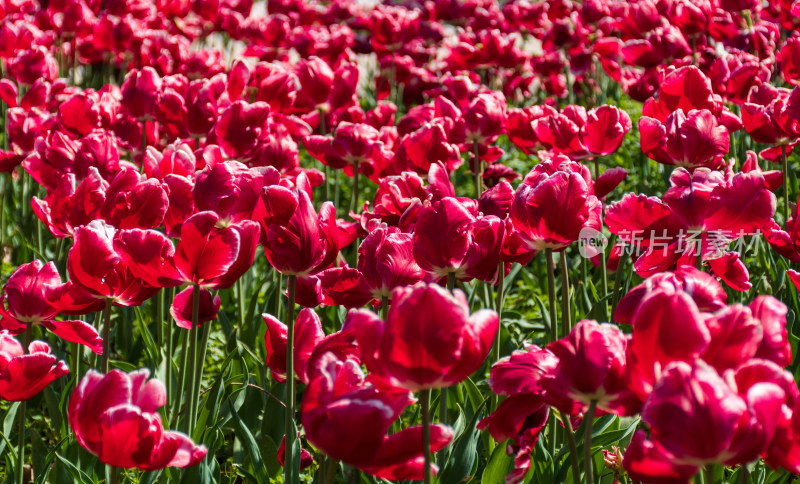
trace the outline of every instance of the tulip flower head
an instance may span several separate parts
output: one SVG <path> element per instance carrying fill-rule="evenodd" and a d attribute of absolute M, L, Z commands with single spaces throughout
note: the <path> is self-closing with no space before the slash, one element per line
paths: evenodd
<path fill-rule="evenodd" d="M 150 374 L 147 368 L 129 373 L 113 370 L 105 375 L 90 369 L 72 393 L 68 409 L 69 424 L 81 446 L 98 457 L 101 462 L 112 466 L 129 469 L 134 468 L 150 471 L 171 467 L 188 467 L 198 464 L 207 454 L 206 446 L 194 444 L 188 436 L 180 432 L 164 430 L 158 409 L 165 405 L 167 397 L 164 385 L 158 380 L 148 380 Z"/>
<path fill-rule="evenodd" d="M 7 330 L 1 330 L 0 335 L 0 399 L 11 401 L 25 401 L 37 395 L 54 380 L 67 374 L 68 370 L 65 361 L 57 361 L 56 356 L 52 355 L 49 345 L 41 341 L 35 341 L 31 342 L 26 353 L 22 345 Z"/>

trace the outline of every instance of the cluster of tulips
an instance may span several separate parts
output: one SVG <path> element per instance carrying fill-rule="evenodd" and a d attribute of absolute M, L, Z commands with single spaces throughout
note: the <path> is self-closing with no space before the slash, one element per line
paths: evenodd
<path fill-rule="evenodd" d="M 279 0 L 0 0 L 0 258 L 0 475 L 12 482 L 375 482 L 394 481 L 516 483 L 784 483 L 800 472 L 800 403 L 798 345 L 800 230 L 794 150 L 800 139 L 800 1 L 716 0 L 443 0 L 386 2 Z"/>

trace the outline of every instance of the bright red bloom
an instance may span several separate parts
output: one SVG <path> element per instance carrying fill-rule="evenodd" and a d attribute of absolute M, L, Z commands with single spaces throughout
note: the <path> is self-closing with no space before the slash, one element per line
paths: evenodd
<path fill-rule="evenodd" d="M 261 242 L 270 263 L 282 274 L 302 276 L 318 272 L 330 264 L 335 258 L 339 249 L 336 239 L 336 223 L 334 206 L 329 201 L 322 204 L 319 214 L 315 213 L 309 194 L 303 188 L 290 189 L 276 185 L 265 187 L 252 218 L 260 222 L 262 229 Z"/>
<path fill-rule="evenodd" d="M 153 147 L 148 146 L 144 160 L 144 171 L 148 178 L 155 178 L 161 180 L 171 174 L 187 177 L 194 176 L 197 166 L 197 162 L 194 154 L 189 145 L 185 143 L 169 144 L 161 153 Z"/>
<path fill-rule="evenodd" d="M 105 195 L 106 199 L 101 211 L 102 217 L 110 224 L 120 229 L 141 228 L 147 229 L 161 225 L 168 208 L 168 193 L 157 179 L 145 179 L 135 169 L 127 168 L 119 172 L 106 189 Z"/>
<path fill-rule="evenodd" d="M 39 46 L 19 51 L 14 59 L 8 59 L 8 69 L 18 83 L 22 84 L 31 85 L 39 79 L 44 79 L 50 81 L 55 80 L 58 75 L 58 67 L 55 59 L 45 46 Z"/>
<path fill-rule="evenodd" d="M 301 447 L 300 456 L 301 454 L 300 470 L 307 468 L 312 465 L 314 461 L 313 457 L 309 451 Z M 283 466 L 285 465 L 285 443 L 286 437 L 284 436 L 278 449 L 277 454 L 277 459 L 280 465 Z M 299 431 L 298 436 L 299 438 Z"/>
<path fill-rule="evenodd" d="M 102 309 L 105 299 L 111 299 L 118 306 L 137 306 L 154 295 L 158 290 L 135 275 L 112 245 L 117 233 L 116 229 L 100 220 L 95 220 L 89 224 L 75 229 L 74 244 L 70 250 L 67 266 L 70 280 L 57 288 L 58 301 L 57 305 L 66 313 L 85 313 Z"/>
<path fill-rule="evenodd" d="M 560 153 L 577 159 L 586 157 L 588 153 L 581 136 L 582 130 L 587 120 L 587 114 L 584 107 L 576 105 L 568 105 L 561 112 L 536 118 L 532 122 L 532 127 L 539 141 L 555 153 Z"/>
<path fill-rule="evenodd" d="M 90 369 L 73 392 L 69 402 L 68 413 L 69 423 L 80 445 L 98 457 L 101 462 L 120 468 L 136 468 L 149 471 L 172 467 L 186 468 L 197 464 L 205 458 L 208 449 L 202 445 L 195 445 L 188 436 L 180 432 L 164 430 L 158 409 L 165 405 L 167 397 L 164 385 L 159 380 L 148 380 L 150 374 L 147 368 L 129 373 L 114 369 L 105 375 Z"/>
<path fill-rule="evenodd" d="M 641 135 L 641 148 L 647 156 L 663 164 L 681 166 L 691 169 L 701 166 L 718 169 L 724 166 L 723 156 L 727 154 L 729 149 L 729 132 L 725 126 L 719 124 L 715 116 L 708 110 L 692 110 L 686 113 L 679 108 L 668 115 L 664 125 L 656 119 L 644 116 L 639 119 L 639 128 Z"/>
<path fill-rule="evenodd" d="M 438 285 L 421 283 L 409 288 L 396 288 L 392 295 L 392 303 L 385 323 L 369 310 L 360 310 L 353 313 L 353 325 L 365 365 L 376 375 L 395 386 L 413 391 L 431 388 L 443 388 L 462 381 L 480 367 L 487 355 L 498 328 L 498 316 L 493 310 L 482 310 L 470 316 L 467 302 L 462 292 L 457 291 L 452 295 Z"/>
<path fill-rule="evenodd" d="M 78 183 L 75 174 L 69 173 L 63 175 L 59 184 L 54 190 L 49 190 L 44 200 L 33 196 L 31 203 L 34 213 L 47 227 L 53 235 L 58 238 L 72 237 L 76 228 L 87 224 L 96 219 L 101 218 L 101 210 L 106 201 L 106 192 L 108 184 L 100 175 L 96 169 L 90 169 L 89 175 Z"/>
<path fill-rule="evenodd" d="M 407 428 L 390 436 L 386 435 L 392 424 L 413 400 L 407 392 L 397 391 L 381 391 L 371 384 L 365 383 L 363 374 L 357 363 L 352 360 L 340 361 L 330 352 L 320 358 L 311 373 L 311 378 L 303 396 L 302 411 L 302 421 L 308 441 L 328 455 L 378 477 L 395 480 L 420 480 L 423 476 L 423 456 L 421 426 Z M 440 425 L 431 425 L 431 448 L 434 452 L 448 444 L 453 436 L 452 428 Z M 360 432 L 352 432 L 357 427 Z"/>
<path fill-rule="evenodd" d="M 575 162 L 568 162 L 557 158 L 540 163 L 534 168 L 517 188 L 510 213 L 510 218 L 519 236 L 527 245 L 530 250 L 537 251 L 549 248 L 556 250 L 562 250 L 579 239 L 581 230 L 588 227 L 600 231 L 601 203 L 593 193 L 592 181 L 588 169 Z"/>
<path fill-rule="evenodd" d="M 234 158 L 246 159 L 254 156 L 255 151 L 259 144 L 259 138 L 267 131 L 267 127 L 270 108 L 267 103 L 259 102 L 248 104 L 242 101 L 236 101 L 221 112 L 213 129 L 214 139 L 229 157 Z"/>
<path fill-rule="evenodd" d="M 797 114 L 793 116 L 789 108 L 793 91 L 783 88 L 776 88 L 765 82 L 751 90 L 746 103 L 742 105 L 742 121 L 745 129 L 755 141 L 766 144 L 775 145 L 759 153 L 766 159 L 774 161 L 779 160 L 782 155 L 782 146 L 786 147 L 787 155 L 790 154 L 800 133 L 797 127 Z"/>
<path fill-rule="evenodd" d="M 41 341 L 33 341 L 29 346 L 27 354 L 23 347 L 8 331 L 2 330 L 0 334 L 0 399 L 11 401 L 23 401 L 32 398 L 40 393 L 50 383 L 68 373 L 67 367 L 64 361 L 57 362 L 57 358 L 51 354 L 51 350 L 48 344 Z"/>
<path fill-rule="evenodd" d="M 219 228 L 215 225 L 221 220 L 214 212 L 205 211 L 193 215 L 182 224 L 180 241 L 176 248 L 170 239 L 158 231 L 133 229 L 121 231 L 114 242 L 115 248 L 133 273 L 154 287 L 173 287 L 185 284 L 194 284 L 213 289 L 228 288 L 252 265 L 256 250 L 259 230 L 256 222 L 246 221 Z"/>
<path fill-rule="evenodd" d="M 534 152 L 541 144 L 537 137 L 532 125 L 532 122 L 538 118 L 554 115 L 558 113 L 555 109 L 547 105 L 536 105 L 520 109 L 518 108 L 512 108 L 507 111 L 506 126 L 507 133 L 509 140 L 524 152 L 529 154 Z"/>
<path fill-rule="evenodd" d="M 489 282 L 495 281 L 498 276 L 498 266 L 505 233 L 505 226 L 497 216 L 478 216 L 476 204 L 470 199 L 462 202 L 455 198 L 447 197 L 422 209 L 418 216 L 414 231 L 414 258 L 422 269 L 437 278 L 443 277 L 450 273 L 455 273 L 456 277 L 466 281 L 475 278 Z"/>
<path fill-rule="evenodd" d="M 191 329 L 194 327 L 201 327 L 202 324 L 213 320 L 217 317 L 221 304 L 221 300 L 218 294 L 213 296 L 207 288 L 199 287 L 199 301 L 197 319 L 197 325 L 193 324 L 193 309 L 194 287 L 190 286 L 176 294 L 170 307 L 170 313 L 175 321 L 177 326 L 186 329 Z"/>
<path fill-rule="evenodd" d="M 547 348 L 558 358 L 558 365 L 544 379 L 545 399 L 551 404 L 570 414 L 580 413 L 594 400 L 599 408 L 619 415 L 631 415 L 638 411 L 639 402 L 635 395 L 628 389 L 626 378 L 627 365 L 626 358 L 629 336 L 621 332 L 618 327 L 610 324 L 599 324 L 595 321 L 584 320 L 578 322 L 567 337 L 550 344 Z"/>
<path fill-rule="evenodd" d="M 634 440 L 625 455 L 624 466 L 635 480 L 649 481 L 662 477 L 677 477 L 688 478 L 706 464 L 721 463 L 728 465 L 742 464 L 755 459 L 768 448 L 777 428 L 782 406 L 786 400 L 786 392 L 772 381 L 759 382 L 747 388 L 732 389 L 713 369 L 700 362 L 693 364 L 678 362 L 666 367 L 661 381 L 654 389 L 642 411 L 642 418 L 650 428 L 650 442 L 646 442 L 642 434 Z M 650 459 L 662 465 L 642 465 Z"/>
<path fill-rule="evenodd" d="M 470 149 L 473 141 L 483 145 L 494 142 L 498 136 L 505 132 L 505 116 L 506 103 L 505 98 L 501 93 L 493 91 L 476 95 L 464 111 L 462 117 L 456 121 L 451 134 L 451 139 L 458 143 L 465 143 Z"/>
<path fill-rule="evenodd" d="M 592 154 L 603 156 L 615 152 L 621 144 L 626 133 L 631 130 L 632 124 L 629 115 L 624 111 L 614 106 L 603 105 L 588 112 L 585 124 L 581 127 L 581 139 L 587 150 Z"/>
<path fill-rule="evenodd" d="M 80 320 L 55 321 L 59 309 L 52 300 L 56 297 L 55 289 L 63 284 L 53 261 L 43 265 L 38 259 L 17 268 L 9 278 L 4 288 L 4 294 L 0 302 L 0 328 L 8 330 L 13 334 L 19 334 L 25 331 L 29 324 L 40 324 L 66 341 L 85 345 L 98 354 L 102 354 L 102 340 L 92 325 Z"/>
<path fill-rule="evenodd" d="M 425 175 L 439 161 L 448 171 L 452 171 L 459 167 L 462 163 L 458 146 L 449 141 L 444 121 L 440 120 L 435 120 L 421 126 L 401 139 L 398 145 L 393 162 L 396 172 L 402 172 L 411 171 Z"/>

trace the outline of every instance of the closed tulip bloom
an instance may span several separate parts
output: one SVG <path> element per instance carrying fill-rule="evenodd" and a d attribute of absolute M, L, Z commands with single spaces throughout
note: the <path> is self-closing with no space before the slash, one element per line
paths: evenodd
<path fill-rule="evenodd" d="M 546 401 L 567 413 L 576 414 L 587 407 L 592 401 L 596 401 L 598 408 L 620 415 L 630 415 L 635 413 L 639 406 L 638 400 L 628 389 L 626 378 L 627 364 L 626 355 L 629 337 L 620 331 L 618 327 L 610 324 L 599 324 L 595 321 L 583 320 L 579 321 L 567 337 L 550 344 L 548 348 L 558 359 L 558 365 L 543 381 Z"/>
<path fill-rule="evenodd" d="M 4 294 L 0 300 L 0 328 L 8 330 L 15 335 L 25 331 L 30 324 L 39 324 L 65 340 L 87 346 L 98 354 L 102 353 L 102 340 L 92 325 L 80 320 L 55 321 L 59 309 L 52 300 L 55 296 L 54 289 L 62 285 L 62 281 L 53 261 L 43 265 L 38 259 L 17 268 L 11 275 L 3 290 Z"/>
<path fill-rule="evenodd" d="M 724 163 L 722 157 L 729 151 L 729 133 L 727 128 L 719 123 L 709 110 L 692 110 L 686 113 L 681 109 L 677 109 L 668 116 L 664 124 L 653 118 L 645 117 L 640 118 L 639 123 L 642 149 L 647 156 L 663 164 L 682 166 L 689 168 L 704 166 L 711 168 L 720 168 Z"/>
<path fill-rule="evenodd" d="M 65 362 L 59 360 L 52 354 L 49 345 L 41 341 L 33 341 L 30 345 L 26 354 L 23 347 L 8 331 L 2 330 L 0 334 L 0 399 L 11 401 L 25 401 L 37 395 L 48 385 L 56 379 L 67 374 L 68 370 Z"/>
<path fill-rule="evenodd" d="M 457 290 L 454 296 L 436 284 L 420 283 L 413 287 L 395 289 L 387 319 L 383 321 L 370 311 L 361 309 L 355 313 L 353 322 L 356 338 L 362 353 L 362 359 L 368 369 L 379 377 L 395 386 L 413 391 L 448 387 L 465 379 L 481 366 L 487 355 L 498 329 L 498 315 L 492 310 L 482 310 L 470 315 L 468 305 L 463 293 Z"/>
<path fill-rule="evenodd" d="M 155 112 L 155 108 L 158 101 L 163 82 L 156 71 L 151 67 L 147 66 L 140 70 L 132 69 L 126 76 L 121 86 L 122 100 L 121 104 L 125 112 L 131 116 L 138 119 L 149 119 L 153 117 Z"/>
<path fill-rule="evenodd" d="M 562 250 L 579 239 L 581 230 L 585 228 L 592 228 L 599 231 L 601 227 L 600 219 L 602 204 L 593 193 L 593 188 L 588 171 L 577 171 L 566 165 L 554 165 L 552 172 L 545 168 L 540 169 L 534 168 L 517 188 L 510 212 L 510 218 L 519 236 L 527 245 L 530 250 L 538 251 L 549 248 L 556 250 Z"/>
<path fill-rule="evenodd" d="M 413 253 L 414 243 L 412 234 L 401 233 L 398 229 L 384 225 L 379 225 L 367 235 L 359 248 L 358 269 L 363 275 L 370 287 L 375 298 L 388 297 L 396 287 L 413 285 L 423 279 L 424 273 L 415 260 Z"/>
<path fill-rule="evenodd" d="M 180 432 L 164 430 L 158 409 L 166 403 L 167 398 L 165 386 L 158 380 L 148 380 L 150 374 L 147 368 L 129 373 L 113 370 L 105 375 L 90 369 L 71 394 L 68 410 L 69 423 L 80 445 L 93 454 L 102 462 L 111 466 L 129 469 L 134 468 L 150 471 L 171 467 L 189 467 L 197 464 L 206 456 L 207 450 L 205 446 L 194 444 L 190 437 Z"/>
<path fill-rule="evenodd" d="M 624 111 L 614 106 L 604 105 L 590 111 L 587 115 L 586 122 L 581 129 L 581 138 L 588 151 L 593 154 L 603 156 L 615 152 L 620 146 L 626 133 L 631 130 L 632 124 L 629 115 Z"/>

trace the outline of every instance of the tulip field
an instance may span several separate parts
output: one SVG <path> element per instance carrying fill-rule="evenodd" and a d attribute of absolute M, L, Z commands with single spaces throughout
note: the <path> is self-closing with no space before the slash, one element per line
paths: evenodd
<path fill-rule="evenodd" d="M 784 484 L 800 481 L 800 175 L 800 0 L 0 0 L 0 483 L 363 484 L 420 481 L 429 484 Z"/>

